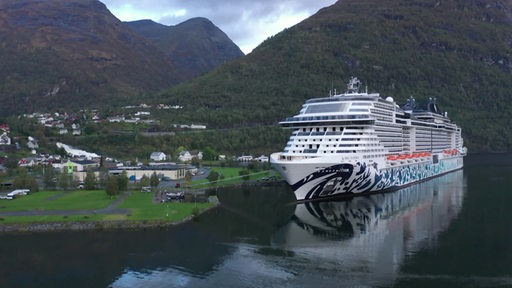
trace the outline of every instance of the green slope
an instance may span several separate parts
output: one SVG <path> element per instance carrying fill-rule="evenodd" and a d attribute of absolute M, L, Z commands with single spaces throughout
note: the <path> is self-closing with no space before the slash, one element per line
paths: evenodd
<path fill-rule="evenodd" d="M 405 1 L 377 0 L 369 1 L 345 0 L 323 9 L 305 21 L 268 39 L 247 56 L 227 64 L 212 72 L 158 95 L 154 100 L 185 106 L 182 113 L 166 116 L 171 119 L 205 123 L 210 127 L 225 128 L 274 124 L 281 119 L 297 112 L 304 99 L 328 95 L 330 89 L 343 90 L 347 79 L 353 75 L 363 80 L 371 92 L 380 92 L 384 97 L 391 96 L 400 102 L 412 95 L 419 101 L 435 97 L 443 110 L 448 111 L 452 119 L 462 126 L 466 143 L 471 152 L 508 150 L 512 143 L 512 99 L 511 94 L 512 66 L 510 59 L 512 40 L 510 11 L 511 5 L 494 1 L 429 1 L 425 0 Z"/>

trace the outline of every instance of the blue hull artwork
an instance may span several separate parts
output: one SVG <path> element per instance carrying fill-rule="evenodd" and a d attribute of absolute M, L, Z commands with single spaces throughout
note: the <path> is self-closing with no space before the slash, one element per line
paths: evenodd
<path fill-rule="evenodd" d="M 349 194 L 379 192 L 386 190 L 393 190 L 449 172 L 459 169 L 463 167 L 463 157 L 455 157 L 457 158 L 443 159 L 435 164 L 431 161 L 411 164 L 379 169 L 374 166 L 359 162 L 355 164 L 345 163 L 331 166 L 327 168 L 314 172 L 303 179 L 292 185 L 297 200 L 311 200 L 335 197 Z"/>

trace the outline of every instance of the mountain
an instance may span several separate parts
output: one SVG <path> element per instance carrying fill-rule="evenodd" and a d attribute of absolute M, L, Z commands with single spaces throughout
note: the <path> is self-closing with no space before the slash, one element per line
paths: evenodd
<path fill-rule="evenodd" d="M 171 62 L 155 47 L 143 37 L 128 28 L 111 14 L 103 3 L 95 0 L 55 0 L 47 1 L 25 0 L 5 0 L 0 2 L 0 56 L 2 60 L 0 64 L 0 95 L 2 102 L 0 114 L 12 114 L 43 109 L 69 108 L 100 103 L 110 103 L 119 102 L 139 94 L 159 90 L 177 83 L 182 80 Z"/>
<path fill-rule="evenodd" d="M 461 126 L 469 151 L 503 151 L 512 148 L 512 17 L 510 1 L 472 0 L 444 0 L 440 1 L 422 0 L 343 0 L 323 9 L 304 21 L 266 40 L 250 54 L 191 81 L 177 85 L 154 100 L 185 106 L 179 119 L 193 119 L 197 122 L 207 123 L 210 127 L 227 128 L 246 126 L 274 125 L 280 120 L 296 113 L 305 99 L 328 95 L 331 89 L 343 90 L 351 75 L 360 78 L 371 92 L 380 92 L 383 97 L 391 96 L 401 104 L 411 95 L 419 102 L 426 101 L 429 97 L 436 98 L 442 109 L 448 112 L 451 118 Z"/>
<path fill-rule="evenodd" d="M 166 54 L 171 62 L 175 64 L 180 73 L 186 77 L 191 78 L 209 71 L 226 62 L 244 56 L 244 54 L 236 44 L 222 31 L 206 18 L 193 18 L 174 26 L 167 26 L 148 20 L 125 22 L 130 27 L 148 39 L 154 42 L 158 48 Z"/>
<path fill-rule="evenodd" d="M 114 105 L 118 107 L 127 104 L 138 104 L 145 101 L 147 95 L 157 92 L 204 72 L 230 57 L 235 49 L 231 40 L 206 19 L 193 19 L 175 27 L 175 32 L 170 36 L 166 35 L 168 29 L 163 29 L 162 41 L 156 43 L 137 32 L 111 14 L 104 4 L 96 0 L 1 0 L 0 8 L 0 115 L 8 115 L 38 111 L 54 111 L 59 109 L 76 110 L 88 107 L 98 108 L 105 105 Z M 182 45 L 190 45 L 190 54 L 185 53 Z M 173 37 L 174 46 L 168 44 L 166 37 Z M 192 59 L 204 55 L 205 59 Z M 201 37 L 194 42 L 194 36 Z M 211 52 L 204 52 L 210 48 Z"/>

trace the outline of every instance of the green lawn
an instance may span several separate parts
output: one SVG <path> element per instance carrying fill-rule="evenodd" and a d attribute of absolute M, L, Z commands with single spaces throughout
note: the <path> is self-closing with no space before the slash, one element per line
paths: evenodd
<path fill-rule="evenodd" d="M 11 200 L 0 200 L 0 212 L 9 211 L 22 211 L 45 210 L 80 210 L 99 209 L 106 208 L 116 198 L 111 198 L 102 190 L 93 190 L 89 191 L 79 190 L 77 191 L 64 192 L 62 191 L 45 191 L 37 192 Z"/>
<path fill-rule="evenodd" d="M 208 203 L 181 203 L 177 202 L 165 203 L 152 203 L 153 194 L 151 193 L 132 192 L 133 194 L 120 204 L 118 208 L 130 209 L 131 214 L 126 218 L 132 220 L 154 220 L 179 221 L 212 206 L 214 204 Z"/>
<path fill-rule="evenodd" d="M 86 215 L 62 215 L 32 216 L 0 216 L 0 224 L 17 223 L 52 222 L 75 221 L 129 220 L 138 221 L 149 220 L 180 221 L 205 209 L 214 205 L 210 203 L 153 203 L 153 193 L 143 193 L 136 191 L 129 196 L 115 208 L 126 209 L 130 210 L 127 215 L 121 214 L 99 214 L 92 212 Z M 81 190 L 79 191 L 66 192 L 58 191 L 46 191 L 38 192 L 12 200 L 4 200 L 0 201 L 0 212 L 27 211 L 42 210 L 40 211 L 55 210 L 99 210 L 105 208 L 118 198 L 111 198 L 102 190 L 97 190 L 85 191 Z"/>
<path fill-rule="evenodd" d="M 101 214 L 93 213 L 86 215 L 61 215 L 39 216 L 0 216 L 0 224 L 7 223 L 22 223 L 76 221 L 134 220 L 132 221 L 158 220 L 174 222 L 183 220 L 191 215 L 195 215 L 215 204 L 209 203 L 153 203 L 153 193 L 143 193 L 135 191 L 115 208 L 130 210 L 128 214 Z M 11 200 L 0 200 L 0 212 L 47 210 L 100 210 L 106 208 L 120 196 L 112 198 L 107 195 L 104 190 L 80 190 L 71 192 L 55 191 L 45 191 L 37 192 Z M 238 173 L 242 168 L 222 167 L 213 167 L 212 171 L 218 172 L 224 176 L 224 180 L 219 180 L 215 185 L 219 186 L 236 184 L 244 182 Z M 273 170 L 268 170 L 250 174 L 250 181 L 274 175 Z M 205 179 L 191 183 L 194 188 L 211 187 L 211 183 Z"/>

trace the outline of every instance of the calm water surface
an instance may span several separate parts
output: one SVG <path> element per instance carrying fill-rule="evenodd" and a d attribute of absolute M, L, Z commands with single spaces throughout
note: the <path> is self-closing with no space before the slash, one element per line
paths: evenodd
<path fill-rule="evenodd" d="M 121 232 L 44 233 L 25 235 L 0 235 L 0 287 L 291 287 L 512 287 L 512 191 L 509 187 L 512 176 L 512 155 L 499 155 L 467 156 L 464 169 L 392 193 L 355 198 L 343 201 L 295 204 L 292 192 L 286 187 L 253 187 L 218 191 L 222 206 L 203 215 L 196 221 L 165 230 Z"/>

